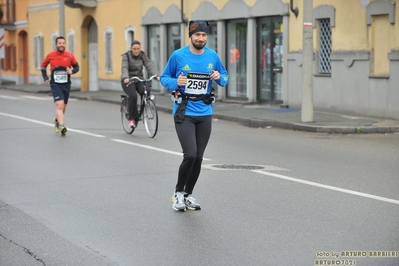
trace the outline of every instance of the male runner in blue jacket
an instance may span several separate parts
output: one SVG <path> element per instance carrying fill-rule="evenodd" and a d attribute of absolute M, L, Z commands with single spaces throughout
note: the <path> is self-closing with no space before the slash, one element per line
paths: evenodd
<path fill-rule="evenodd" d="M 211 134 L 214 95 L 212 91 L 212 82 L 215 81 L 218 85 L 223 87 L 227 85 L 228 79 L 228 74 L 217 53 L 204 45 L 206 45 L 209 32 L 209 22 L 201 20 L 189 21 L 189 30 L 190 44 L 177 50 L 171 55 L 161 76 L 161 84 L 168 90 L 175 91 L 175 102 L 173 108 L 175 127 L 183 152 L 183 160 L 179 168 L 178 178 L 174 194 L 172 198 L 173 203 L 172 208 L 177 211 L 194 210 L 200 210 L 201 206 L 192 195 L 193 190 L 200 173 L 204 152 Z"/>

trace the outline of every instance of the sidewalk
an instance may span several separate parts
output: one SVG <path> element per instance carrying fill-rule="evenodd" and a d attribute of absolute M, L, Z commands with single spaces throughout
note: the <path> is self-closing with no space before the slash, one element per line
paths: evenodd
<path fill-rule="evenodd" d="M 235 103 L 231 103 L 215 101 L 213 118 L 237 122 L 245 126 L 258 128 L 273 127 L 291 130 L 298 130 L 302 131 L 332 133 L 344 134 L 367 133 L 390 133 L 399 132 L 399 121 L 395 120 L 387 120 L 375 118 L 354 116 L 332 113 L 318 111 L 314 110 L 314 122 L 310 123 L 301 123 L 301 110 L 293 108 L 283 108 L 267 105 Z M 95 92 L 82 92 L 77 89 L 73 89 L 69 97 L 84 100 L 91 100 L 119 104 L 121 95 L 124 91 L 111 91 L 103 90 Z M 3 84 L 0 89 L 14 90 L 33 93 L 50 93 L 50 89 L 49 85 L 25 85 Z M 172 102 L 169 94 L 165 95 L 154 93 L 158 110 L 161 111 L 171 113 L 172 107 Z"/>

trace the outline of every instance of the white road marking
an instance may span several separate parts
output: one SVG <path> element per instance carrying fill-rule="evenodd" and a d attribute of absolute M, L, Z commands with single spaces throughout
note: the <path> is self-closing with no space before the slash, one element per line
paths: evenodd
<path fill-rule="evenodd" d="M 8 99 L 17 100 L 23 100 L 21 98 L 10 96 L 4 95 L 0 95 L 0 98 Z"/>
<path fill-rule="evenodd" d="M 26 99 L 40 100 L 44 100 L 49 101 L 49 100 L 53 101 L 53 97 L 51 96 L 42 97 L 34 96 L 24 95 L 19 96 Z M 78 99 L 73 98 L 69 98 L 69 101 L 78 101 Z"/>
<path fill-rule="evenodd" d="M 290 181 L 304 184 L 308 185 L 322 188 L 336 191 L 354 195 L 368 198 L 386 202 L 395 204 L 399 205 L 399 200 L 396 200 L 365 193 L 355 191 L 341 188 L 322 184 L 314 182 L 304 180 L 290 177 L 278 174 L 268 172 L 260 170 L 252 170 L 250 171 L 255 172 L 264 175 L 278 178 Z"/>
<path fill-rule="evenodd" d="M 139 147 L 153 150 L 170 154 L 175 155 L 182 157 L 182 153 L 180 152 L 176 152 L 168 150 L 158 148 L 146 145 L 136 143 L 122 140 L 118 139 L 110 139 L 113 141 L 126 144 L 135 146 Z M 211 159 L 203 158 L 203 160 L 209 160 Z"/>
<path fill-rule="evenodd" d="M 104 135 L 100 135 L 84 131 L 80 130 L 72 129 L 68 127 L 67 126 L 68 132 L 73 132 L 82 134 L 91 136 L 95 137 L 104 138 L 106 137 Z M 52 126 L 54 126 L 53 123 Z"/>
<path fill-rule="evenodd" d="M 399 200 L 396 200 L 379 196 L 341 188 L 314 182 L 304 180 L 282 175 L 264 171 L 262 170 L 250 170 L 250 171 L 264 175 L 278 178 L 290 181 L 304 184 L 331 190 L 345 193 L 368 198 L 386 202 L 395 204 L 399 205 Z M 157 151 L 179 156 L 182 156 L 182 153 L 158 148 L 146 145 L 131 142 L 118 139 L 110 139 L 113 141 L 126 144 Z M 0 112 L 0 116 L 1 115 L 18 119 L 30 122 L 48 126 L 52 127 L 55 125 L 52 123 L 48 123 L 15 115 Z M 104 137 L 106 136 L 91 133 L 89 132 L 68 128 L 68 131 L 74 132 L 91 136 L 96 137 Z M 203 158 L 205 162 L 211 159 Z"/>
<path fill-rule="evenodd" d="M 49 96 L 44 97 L 32 96 L 26 95 L 22 95 L 19 97 L 27 99 L 40 100 L 44 100 L 49 101 L 47 100 L 52 100 L 53 98 Z"/>
<path fill-rule="evenodd" d="M 229 167 L 229 165 L 225 165 L 225 168 L 223 164 L 202 164 L 202 168 L 218 171 L 227 171 L 242 170 L 246 171 L 250 169 L 246 169 L 247 165 L 249 167 L 253 166 L 257 167 L 257 170 L 276 171 L 290 171 L 287 169 L 271 165 L 265 165 L 245 164 L 234 164 L 235 167 Z"/>
<path fill-rule="evenodd" d="M 54 127 L 54 124 L 52 123 L 48 123 L 36 120 L 23 117 L 9 114 L 4 113 L 0 112 L 0 116 L 1 115 L 5 116 L 22 120 L 38 124 Z M 104 137 L 106 136 L 91 133 L 89 132 L 78 130 L 73 129 L 68 127 L 68 131 L 87 135 L 95 137 Z"/>

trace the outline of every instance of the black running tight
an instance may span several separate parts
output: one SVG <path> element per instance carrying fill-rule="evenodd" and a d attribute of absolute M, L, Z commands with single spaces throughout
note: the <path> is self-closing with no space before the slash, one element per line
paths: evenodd
<path fill-rule="evenodd" d="M 139 119 L 138 115 L 137 104 L 137 95 L 136 91 L 142 96 L 144 93 L 144 88 L 143 83 L 139 82 L 133 83 L 128 86 L 126 86 L 127 84 L 123 82 L 123 79 L 121 82 L 122 89 L 128 96 L 128 112 L 129 120 L 133 119 L 137 123 Z M 149 90 L 148 86 L 147 88 L 147 92 Z"/>
<path fill-rule="evenodd" d="M 177 185 L 176 186 L 176 192 L 185 192 L 189 194 L 192 194 L 195 185 L 198 179 L 200 173 L 204 152 L 211 134 L 212 122 L 212 115 L 208 116 L 203 116 L 199 117 L 189 116 L 185 117 L 182 123 L 175 123 L 175 127 L 179 141 L 183 150 L 183 160 L 179 168 Z"/>

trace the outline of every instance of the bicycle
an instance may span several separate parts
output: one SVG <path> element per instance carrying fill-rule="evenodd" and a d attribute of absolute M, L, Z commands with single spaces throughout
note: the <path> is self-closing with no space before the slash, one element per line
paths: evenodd
<path fill-rule="evenodd" d="M 147 79 L 141 79 L 135 76 L 131 78 L 127 86 L 131 84 L 136 80 L 143 83 L 144 87 L 144 93 L 138 106 L 139 121 L 138 122 L 142 119 L 147 133 L 149 137 L 154 138 L 157 132 L 158 128 L 158 113 L 156 105 L 154 99 L 155 99 L 154 95 L 148 95 L 147 88 L 149 84 L 153 79 L 158 76 L 154 75 Z M 127 134 L 132 134 L 136 128 L 131 128 L 129 124 L 128 105 L 128 95 L 121 95 L 121 107 L 120 107 L 122 127 Z"/>

